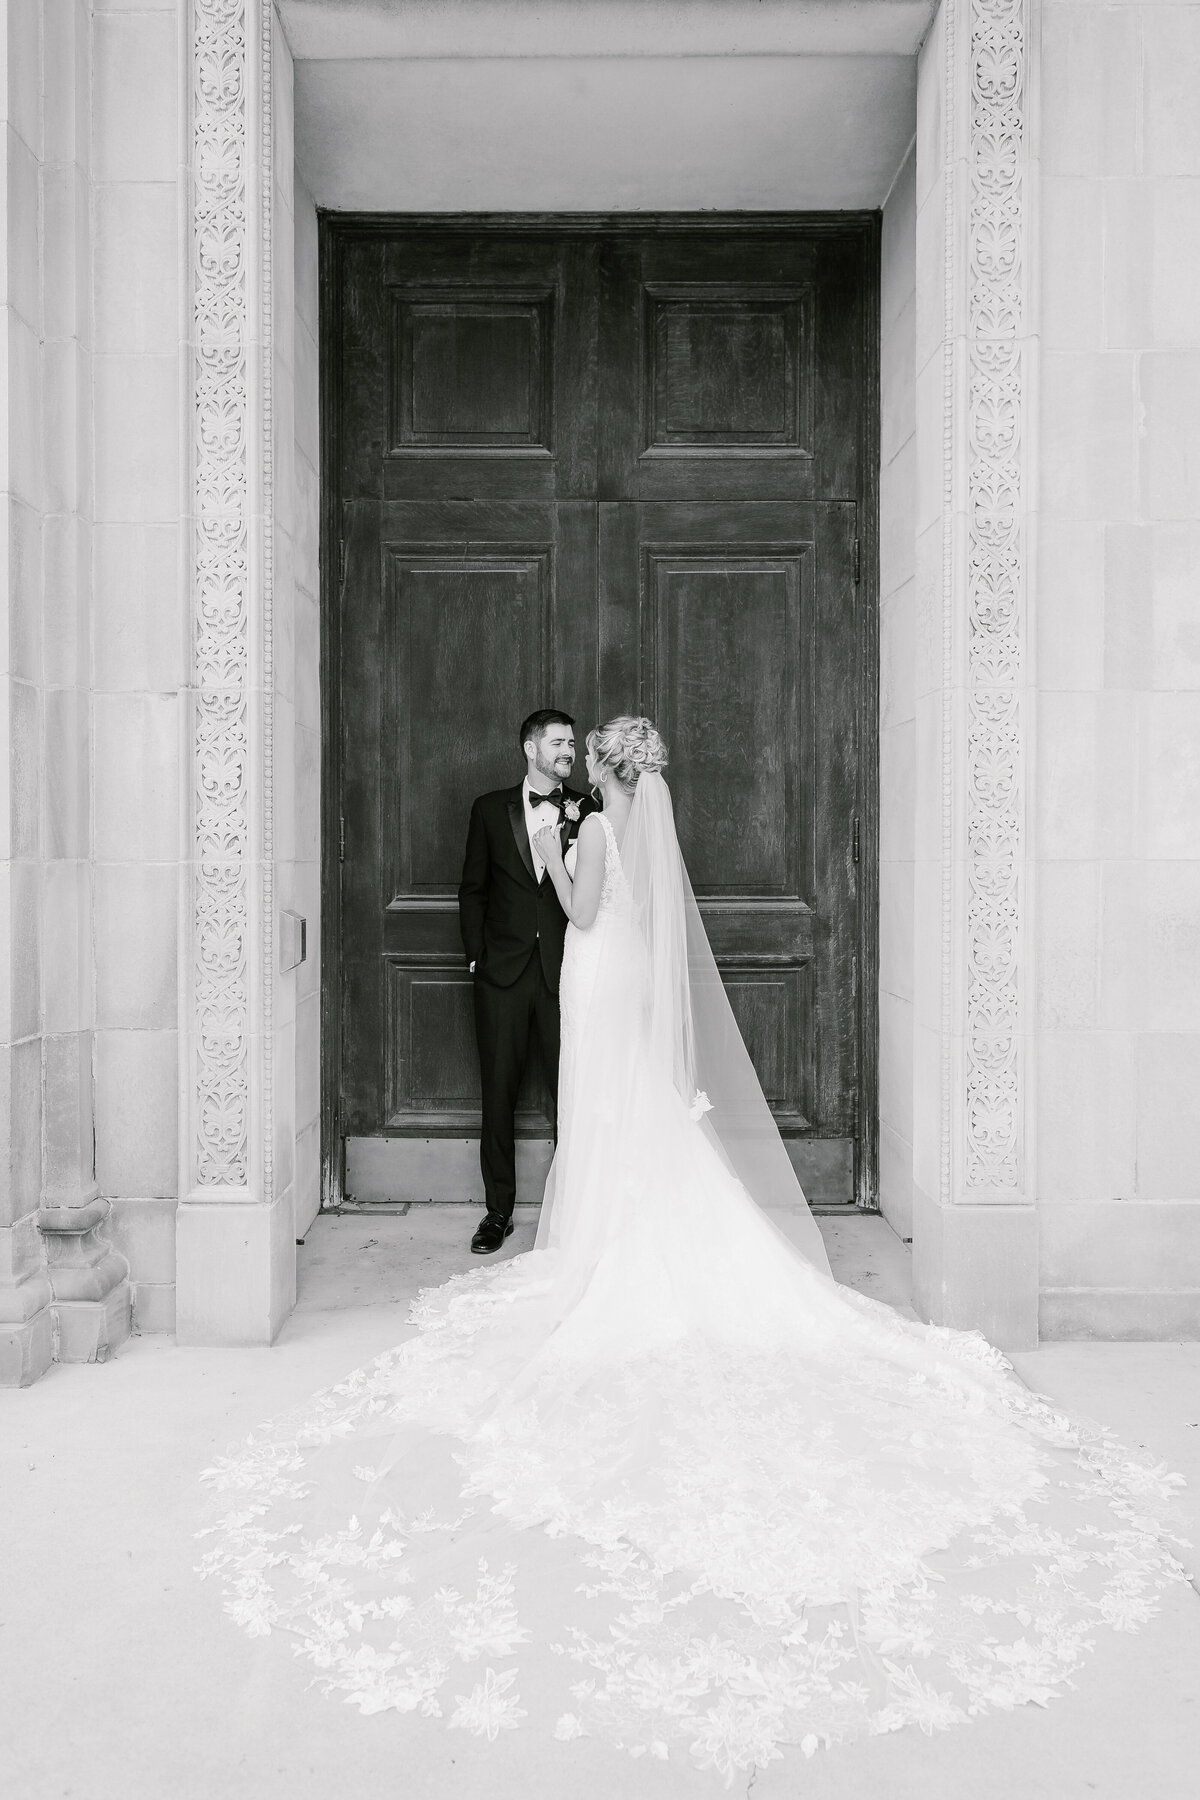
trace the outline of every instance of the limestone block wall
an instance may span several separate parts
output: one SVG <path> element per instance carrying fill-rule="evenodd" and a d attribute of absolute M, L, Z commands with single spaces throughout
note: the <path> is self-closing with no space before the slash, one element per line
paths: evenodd
<path fill-rule="evenodd" d="M 3 661 L 8 806 L 4 809 L 0 1079 L 4 1181 L 0 1207 L 0 1330 L 14 1323 L 15 1379 L 32 1378 L 51 1356 L 58 1317 L 47 1259 L 51 1210 L 93 1204 L 132 1279 L 134 1324 L 144 1332 L 174 1328 L 180 1137 L 179 988 L 188 941 L 183 868 L 190 703 L 187 351 L 191 225 L 185 164 L 189 10 L 180 0 L 93 5 L 87 0 L 13 0 L 0 10 L 9 39 L 6 111 L 8 246 L 2 325 L 11 394 L 0 500 L 6 532 Z M 317 531 L 316 216 L 310 196 L 293 186 L 292 59 L 276 20 L 274 44 L 272 246 L 273 343 L 275 907 L 307 917 L 307 960 L 276 973 L 274 999 L 275 1183 L 303 1232 L 319 1207 L 319 718 Z"/>
<path fill-rule="evenodd" d="M 43 529 L 46 511 L 44 455 L 44 295 L 40 232 L 45 120 L 41 94 L 41 9 L 8 0 L 0 8 L 4 55 L 0 102 L 3 117 L 4 257 L 0 295 L 0 346 L 7 400 L 0 450 L 0 595 L 4 793 L 0 819 L 0 1271 L 0 1378 L 10 1384 L 31 1380 L 47 1366 L 52 1352 L 51 1294 L 37 1223 L 43 1176 L 43 1112 L 42 889 L 60 899 L 72 925 L 78 895 L 79 833 L 87 829 L 86 807 L 81 818 L 74 758 L 57 758 L 53 784 L 44 763 L 47 685 L 43 623 Z M 55 1021 L 67 1041 L 89 1022 L 79 1000 L 90 984 L 83 970 L 72 983 L 63 980 Z M 70 836 L 55 832 L 56 857 L 48 857 L 51 788 L 69 792 L 77 803 Z M 52 673 L 70 677 L 55 692 L 72 695 L 76 670 L 65 653 Z M 54 699 L 54 711 L 67 711 L 70 701 Z M 70 648 L 78 654 L 77 632 L 70 633 Z"/>
<path fill-rule="evenodd" d="M 99 1190 L 112 1201 L 115 1238 L 132 1265 L 135 1323 L 140 1330 L 170 1330 L 174 1323 L 174 1217 L 178 1186 L 179 1056 L 177 1022 L 181 755 L 187 648 L 183 594 L 181 325 L 183 304 L 181 238 L 187 218 L 180 171 L 185 93 L 180 80 L 188 17 L 176 0 L 139 0 L 137 7 L 97 7 L 92 19 L 94 75 L 92 116 L 95 520 L 93 545 L 95 724 L 96 1155 Z"/>
<path fill-rule="evenodd" d="M 2 566 L 6 704 L 5 760 L 9 780 L 1 936 L 6 973 L 0 1010 L 4 1155 L 0 1218 L 0 1382 L 32 1380 L 50 1360 L 102 1360 L 128 1335 L 130 1307 L 126 1262 L 108 1242 L 109 1209 L 97 1185 L 95 1161 L 96 1010 L 103 999 L 95 960 L 97 815 L 91 765 L 99 727 L 93 692 L 97 465 L 95 455 L 96 324 L 90 205 L 95 164 L 92 7 L 84 0 L 13 0 L 0 10 L 5 50 L 4 265 L 3 336 L 7 404 L 1 503 L 7 550 Z"/>
<path fill-rule="evenodd" d="M 901 1237 L 912 1235 L 913 1045 L 913 911 L 915 832 L 915 713 L 913 635 L 915 576 L 916 146 L 911 146 L 883 209 L 881 243 L 880 681 L 881 790 L 880 795 L 880 1204 L 886 1218 Z"/>
<path fill-rule="evenodd" d="M 1200 61 L 1200 7 L 1156 4 L 1095 5 L 1045 0 L 1041 21 L 1041 373 L 1036 657 L 1038 689 L 1036 798 L 1037 1120 L 1043 1334 L 1050 1336 L 1167 1336 L 1200 1330 L 1200 438 L 1200 115 L 1194 84 Z"/>

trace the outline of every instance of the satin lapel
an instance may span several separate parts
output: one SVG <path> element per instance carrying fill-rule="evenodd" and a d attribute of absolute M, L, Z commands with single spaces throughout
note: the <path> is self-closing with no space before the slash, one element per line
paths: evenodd
<path fill-rule="evenodd" d="M 507 805 L 514 838 L 523 862 L 532 880 L 536 883 L 537 879 L 524 813 L 523 794 L 521 789 L 517 789 L 514 797 L 510 796 Z"/>

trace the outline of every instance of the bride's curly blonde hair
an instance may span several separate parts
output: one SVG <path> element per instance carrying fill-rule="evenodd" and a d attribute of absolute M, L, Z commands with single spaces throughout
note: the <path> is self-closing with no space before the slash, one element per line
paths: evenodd
<path fill-rule="evenodd" d="M 593 756 L 610 770 L 621 787 L 632 794 L 641 775 L 660 772 L 668 765 L 668 754 L 666 745 L 652 722 L 648 718 L 621 715 L 588 734 L 587 745 Z"/>

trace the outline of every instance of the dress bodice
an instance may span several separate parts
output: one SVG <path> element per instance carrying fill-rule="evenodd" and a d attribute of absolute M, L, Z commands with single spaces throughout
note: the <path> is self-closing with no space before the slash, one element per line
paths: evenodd
<path fill-rule="evenodd" d="M 597 918 L 614 914 L 628 904 L 631 898 L 616 841 L 615 833 L 606 813 L 599 814 L 606 840 L 604 873 Z"/>

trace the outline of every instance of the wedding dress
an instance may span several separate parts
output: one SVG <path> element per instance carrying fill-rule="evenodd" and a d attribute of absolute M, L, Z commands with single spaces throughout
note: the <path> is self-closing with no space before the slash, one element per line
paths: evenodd
<path fill-rule="evenodd" d="M 411 1311 L 415 1334 L 265 1429 L 205 1473 L 218 1509 L 201 1571 L 221 1578 L 230 1616 L 251 1635 L 286 1634 L 321 1686 L 368 1712 L 416 1710 L 492 1739 L 517 1727 L 607 1738 L 633 1755 L 681 1756 L 722 1775 L 863 1733 L 944 1728 L 991 1708 L 1046 1701 L 1075 1672 L 1098 1628 L 1137 1629 L 1182 1572 L 1168 1545 L 1174 1477 L 1032 1395 L 981 1336 L 922 1326 L 835 1283 L 728 1009 L 678 853 L 665 782 L 643 775 L 620 850 L 606 815 L 604 884 L 595 924 L 568 930 L 561 985 L 560 1137 L 534 1250 L 424 1290 Z M 769 1222 L 763 1203 L 797 1204 L 800 1244 Z"/>

